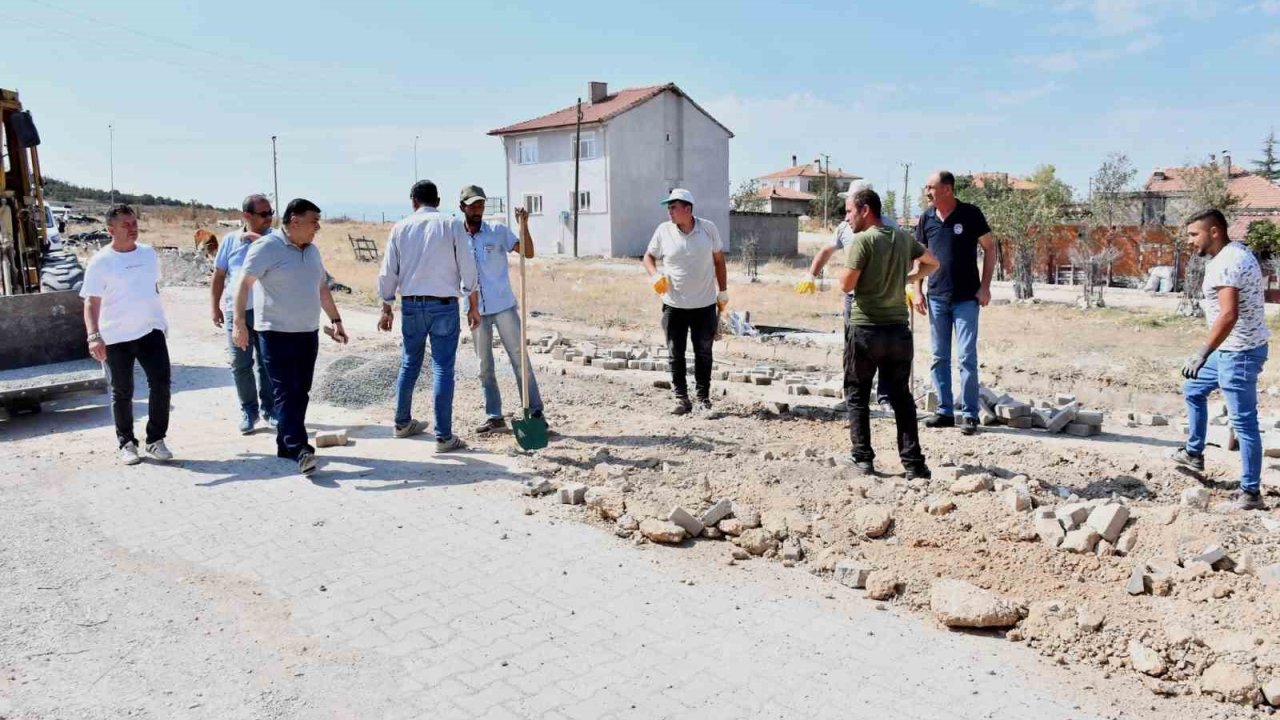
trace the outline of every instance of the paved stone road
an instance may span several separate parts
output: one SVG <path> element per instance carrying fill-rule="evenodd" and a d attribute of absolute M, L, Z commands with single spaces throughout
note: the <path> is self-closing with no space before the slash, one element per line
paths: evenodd
<path fill-rule="evenodd" d="M 755 560 L 744 568 L 723 568 L 692 551 L 626 544 L 592 527 L 552 520 L 539 503 L 518 498 L 514 457 L 474 453 L 434 457 L 429 439 L 396 441 L 374 424 L 355 428 L 352 446 L 322 451 L 325 466 L 314 484 L 270 456 L 273 441 L 266 433 L 244 438 L 217 430 L 230 427 L 234 393 L 229 387 L 192 387 L 175 394 L 176 415 L 200 415 L 205 424 L 176 423 L 171 444 L 183 460 L 172 467 L 102 468 L 91 465 L 62 475 L 46 455 L 29 455 L 43 432 L 65 428 L 67 420 L 48 413 L 5 444 L 0 461 L 27 460 L 41 503 L 58 507 L 143 564 L 179 563 L 225 582 L 244 583 L 287 608 L 290 631 L 321 647 L 375 660 L 387 680 L 362 717 L 603 719 L 608 718 L 1095 718 L 1074 706 L 1069 689 L 1036 677 L 1035 663 L 1012 646 L 988 638 L 949 634 L 909 617 L 900 617 L 802 572 Z M 69 455 L 111 444 L 105 409 L 98 409 L 83 429 L 67 432 Z M 332 407 L 313 411 L 312 429 L 353 421 Z M 197 352 L 176 346 L 177 362 Z"/>

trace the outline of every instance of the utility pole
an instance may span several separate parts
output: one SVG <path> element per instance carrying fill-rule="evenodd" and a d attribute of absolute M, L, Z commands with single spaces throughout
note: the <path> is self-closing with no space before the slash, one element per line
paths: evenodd
<path fill-rule="evenodd" d="M 419 180 L 418 161 L 418 141 L 420 136 L 414 136 L 414 143 L 413 157 L 414 161 L 414 173 L 413 182 L 415 183 Z"/>
<path fill-rule="evenodd" d="M 902 207 L 903 211 L 902 214 L 904 219 L 908 219 L 909 221 L 910 214 L 908 210 L 908 196 L 909 174 L 911 163 L 907 162 L 902 163 L 904 170 Z"/>
<path fill-rule="evenodd" d="M 820 153 L 815 163 L 823 174 L 824 179 L 823 188 L 823 229 L 825 230 L 829 225 L 828 217 L 829 193 L 829 165 L 830 155 Z M 823 170 L 823 162 L 824 157 L 826 161 L 826 169 Z"/>
<path fill-rule="evenodd" d="M 281 211 L 278 187 L 278 173 L 277 150 L 277 136 L 274 135 L 270 137 L 272 142 L 273 182 L 274 201 L 273 205 L 276 211 L 276 214 L 273 219 L 273 225 L 279 220 Z"/>
<path fill-rule="evenodd" d="M 114 163 L 113 157 L 114 137 L 114 129 L 112 124 L 109 124 L 109 156 L 110 178 L 110 189 L 111 205 L 115 205 Z"/>
<path fill-rule="evenodd" d="M 578 98 L 576 109 L 575 138 L 574 149 L 574 188 L 572 201 L 573 219 L 573 257 L 578 258 L 579 195 L 580 171 L 580 149 L 582 113 L 581 106 L 581 98 Z"/>

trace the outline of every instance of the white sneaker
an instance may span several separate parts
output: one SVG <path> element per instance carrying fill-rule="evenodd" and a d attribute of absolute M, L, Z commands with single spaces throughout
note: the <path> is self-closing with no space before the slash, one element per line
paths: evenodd
<path fill-rule="evenodd" d="M 172 460 L 174 456 L 168 449 L 165 444 L 163 439 L 146 445 L 146 451 L 149 456 L 158 461 L 166 462 Z"/>
<path fill-rule="evenodd" d="M 123 465 L 134 465 L 139 464 L 142 460 L 138 452 L 138 447 L 136 443 L 128 443 L 119 449 L 118 454 L 118 458 Z"/>

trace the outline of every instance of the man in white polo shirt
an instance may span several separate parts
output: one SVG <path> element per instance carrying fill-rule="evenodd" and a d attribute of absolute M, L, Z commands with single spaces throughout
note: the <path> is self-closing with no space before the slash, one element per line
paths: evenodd
<path fill-rule="evenodd" d="M 643 261 L 655 291 L 663 300 L 663 325 L 670 357 L 673 390 L 677 401 L 671 412 L 682 416 L 694 408 L 688 394 L 685 352 L 688 338 L 692 337 L 697 410 L 710 411 L 710 384 L 713 361 L 713 342 L 721 311 L 728 302 L 726 265 L 721 238 L 715 225 L 704 218 L 694 217 L 694 196 L 687 189 L 675 188 L 664 202 L 671 220 L 658 226 L 647 248 Z M 657 258 L 663 261 L 662 272 L 657 269 Z"/>
<path fill-rule="evenodd" d="M 85 299 L 84 316 L 91 357 L 105 363 L 112 399 L 112 410 L 119 448 L 119 460 L 128 466 L 141 462 L 133 426 L 133 368 L 136 360 L 145 373 L 149 388 L 146 453 L 156 460 L 169 461 L 173 456 L 164 443 L 169 423 L 171 370 L 166 340 L 167 324 L 159 297 L 160 268 L 156 254 L 150 246 L 137 243 L 138 225 L 135 211 L 129 205 L 116 205 L 105 216 L 112 242 L 97 252 L 88 265 L 80 295 Z"/>

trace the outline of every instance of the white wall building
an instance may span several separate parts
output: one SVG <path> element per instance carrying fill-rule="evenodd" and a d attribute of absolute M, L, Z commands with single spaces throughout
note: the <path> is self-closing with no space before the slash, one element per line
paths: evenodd
<path fill-rule="evenodd" d="M 592 82 L 582 106 L 578 204 L 579 208 L 578 255 L 641 256 L 657 225 L 667 220 L 666 208 L 659 204 L 675 186 L 689 189 L 696 199 L 695 214 L 716 224 L 727 243 L 729 232 L 729 139 L 734 135 L 673 84 L 627 89 L 609 94 L 606 83 Z M 508 208 L 524 207 L 530 211 L 530 229 L 538 253 L 573 254 L 574 150 L 576 107 L 571 106 L 553 113 L 488 132 L 502 139 L 506 158 Z M 512 210 L 508 210 L 508 222 L 513 222 Z"/>

